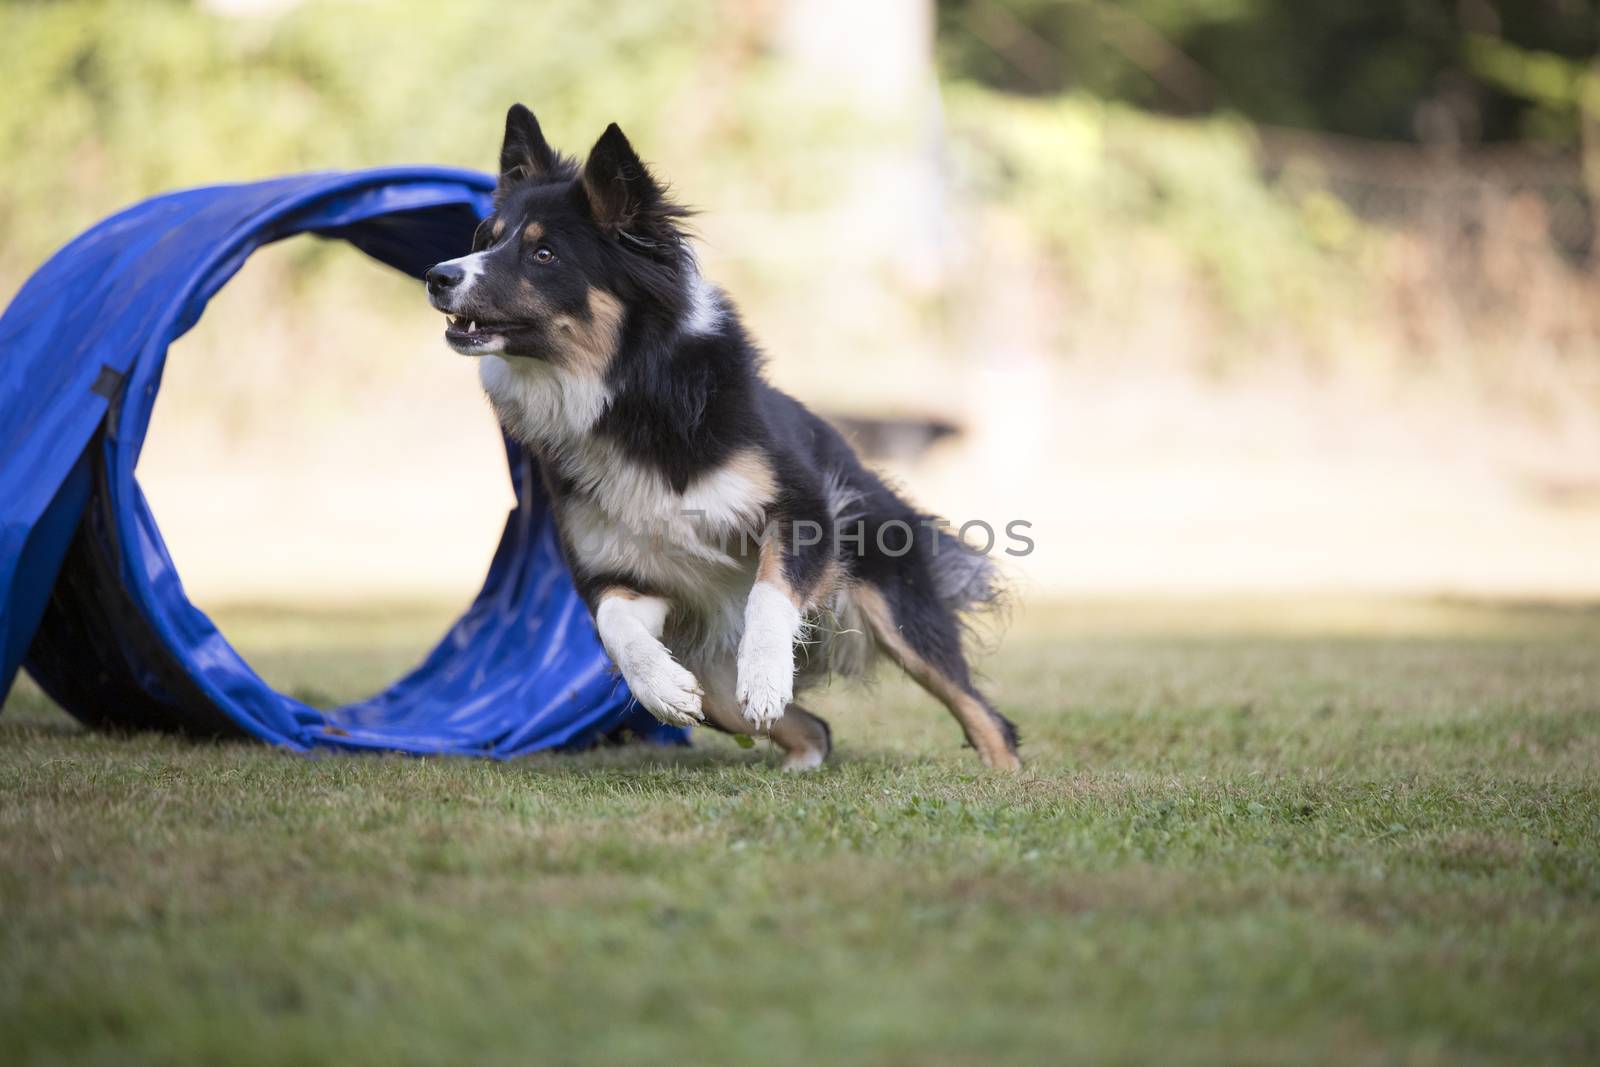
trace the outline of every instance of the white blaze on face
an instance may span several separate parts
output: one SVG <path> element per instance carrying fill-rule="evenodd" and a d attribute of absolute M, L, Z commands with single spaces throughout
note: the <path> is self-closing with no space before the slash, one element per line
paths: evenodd
<path fill-rule="evenodd" d="M 502 334 L 479 332 L 476 322 L 457 310 L 467 306 L 471 292 L 484 272 L 485 260 L 491 249 L 444 262 L 440 266 L 458 266 L 463 272 L 462 280 L 449 290 L 444 307 L 440 307 L 451 319 L 453 325 L 465 329 L 474 336 L 468 342 L 458 343 L 450 338 L 451 346 L 460 353 L 473 356 L 493 355 L 505 351 L 505 338 Z"/>
<path fill-rule="evenodd" d="M 467 296 L 483 273 L 485 258 L 489 252 L 479 252 L 440 263 L 440 267 L 459 267 L 463 272 L 463 280 L 450 290 L 449 307 L 442 310 L 453 312 Z"/>

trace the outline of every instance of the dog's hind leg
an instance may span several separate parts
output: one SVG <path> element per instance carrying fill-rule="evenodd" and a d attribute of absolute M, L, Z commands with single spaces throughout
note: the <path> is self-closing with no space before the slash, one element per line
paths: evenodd
<path fill-rule="evenodd" d="M 871 582 L 860 582 L 850 592 L 868 622 L 878 646 L 929 693 L 941 701 L 961 725 L 967 739 L 986 766 L 1014 771 L 1022 766 L 1017 753 L 1018 736 L 1014 724 L 998 713 L 973 684 L 961 644 L 961 629 L 955 614 L 919 583 L 899 584 L 892 596 Z"/>
<path fill-rule="evenodd" d="M 784 751 L 782 768 L 792 772 L 820 768 L 832 751 L 831 729 L 826 721 L 796 704 L 791 703 L 787 707 L 784 716 L 770 729 L 770 736 Z"/>
<path fill-rule="evenodd" d="M 824 763 L 832 749 L 831 729 L 825 720 L 791 702 L 777 722 L 766 732 L 783 752 L 782 768 L 795 771 L 816 769 Z M 696 664 L 696 673 L 705 686 L 704 712 L 706 716 L 704 724 L 725 733 L 748 735 L 756 732 L 745 718 L 735 696 L 735 672 L 732 664 Z"/>

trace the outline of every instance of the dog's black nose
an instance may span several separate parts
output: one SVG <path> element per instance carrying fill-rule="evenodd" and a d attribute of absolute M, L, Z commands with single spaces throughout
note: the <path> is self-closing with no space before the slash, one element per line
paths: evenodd
<path fill-rule="evenodd" d="M 425 279 L 428 291 L 432 294 L 441 294 L 455 287 L 463 280 L 465 273 L 460 266 L 447 263 L 441 263 L 430 268 L 425 275 Z"/>

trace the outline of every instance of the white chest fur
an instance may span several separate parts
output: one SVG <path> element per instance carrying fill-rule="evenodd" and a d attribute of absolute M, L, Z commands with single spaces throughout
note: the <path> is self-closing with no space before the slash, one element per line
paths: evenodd
<path fill-rule="evenodd" d="M 720 615 L 731 591 L 751 584 L 757 540 L 774 487 L 770 469 L 753 454 L 740 454 L 695 479 L 680 494 L 655 467 L 628 459 L 612 442 L 588 432 L 611 400 L 604 384 L 589 377 L 562 371 L 543 361 L 486 357 L 479 374 L 502 422 L 511 435 L 535 448 L 543 461 L 574 487 L 558 507 L 558 520 L 577 564 L 589 572 L 629 576 L 682 602 Z"/>

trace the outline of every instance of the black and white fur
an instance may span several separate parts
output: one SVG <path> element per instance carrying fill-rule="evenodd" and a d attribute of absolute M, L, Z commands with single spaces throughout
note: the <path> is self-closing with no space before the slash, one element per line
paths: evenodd
<path fill-rule="evenodd" d="M 795 693 L 833 674 L 864 676 L 877 652 L 885 652 L 951 710 L 984 763 L 993 767 L 1018 768 L 1016 730 L 974 686 L 963 650 L 964 613 L 987 604 L 996 592 L 993 566 L 905 502 L 863 465 L 835 429 L 762 379 L 760 356 L 728 297 L 700 274 L 681 225 L 687 212 L 672 202 L 613 123 L 582 165 L 550 149 L 532 112 L 517 104 L 508 113 L 494 213 L 480 225 L 471 254 L 434 266 L 426 275 L 431 303 L 449 317 L 445 338 L 456 351 L 481 358 L 481 380 L 506 431 L 537 453 L 577 588 L 592 610 L 600 639 L 639 702 L 664 722 L 771 735 L 793 769 L 818 767 L 832 748 L 828 725 L 793 702 Z"/>

